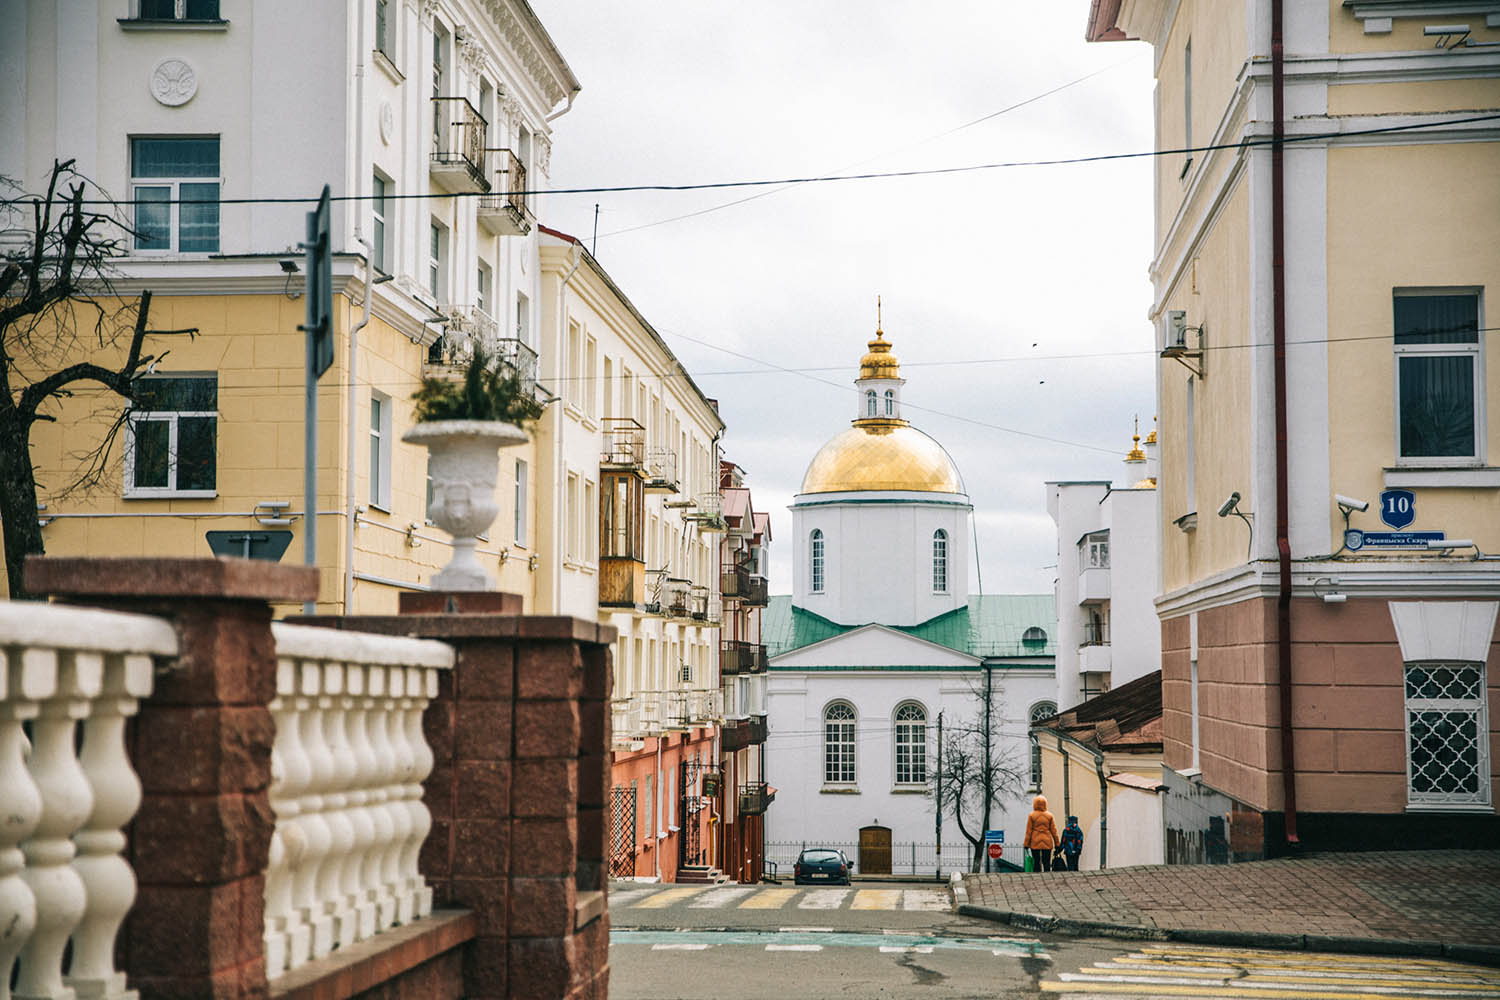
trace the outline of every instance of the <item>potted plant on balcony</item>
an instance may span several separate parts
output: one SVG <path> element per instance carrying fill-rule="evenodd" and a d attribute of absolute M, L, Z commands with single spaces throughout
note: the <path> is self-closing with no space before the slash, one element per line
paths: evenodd
<path fill-rule="evenodd" d="M 453 538 L 454 553 L 449 563 L 432 578 L 436 590 L 493 590 L 493 582 L 474 554 L 480 536 L 493 523 L 499 509 L 495 494 L 499 468 L 499 449 L 528 441 L 524 426 L 540 416 L 543 408 L 517 370 L 510 366 L 496 365 L 482 345 L 476 342 L 460 381 L 426 376 L 414 396 L 416 426 L 403 436 L 403 441 L 428 447 L 432 497 L 428 516 Z"/>

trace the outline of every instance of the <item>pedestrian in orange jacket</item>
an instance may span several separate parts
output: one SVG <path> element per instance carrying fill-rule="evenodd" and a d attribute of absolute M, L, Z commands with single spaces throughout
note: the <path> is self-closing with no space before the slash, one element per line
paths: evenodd
<path fill-rule="evenodd" d="M 1060 839 L 1054 816 L 1047 810 L 1047 800 L 1043 795 L 1039 795 L 1034 798 L 1032 812 L 1028 815 L 1023 847 L 1031 851 L 1034 863 L 1034 872 L 1051 871 L 1051 859 L 1053 850 L 1059 846 Z"/>

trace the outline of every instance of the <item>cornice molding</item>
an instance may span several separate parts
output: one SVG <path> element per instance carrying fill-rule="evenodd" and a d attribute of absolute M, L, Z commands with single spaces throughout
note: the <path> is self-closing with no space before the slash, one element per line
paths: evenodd
<path fill-rule="evenodd" d="M 1361 559 L 1294 562 L 1292 569 L 1292 597 L 1312 598 L 1333 590 L 1352 598 L 1408 598 L 1451 599 L 1463 597 L 1500 598 L 1500 561 L 1437 557 L 1429 559 Z M 1234 567 L 1154 599 L 1158 617 L 1163 620 L 1255 599 L 1275 599 L 1278 588 L 1278 567 L 1274 561 L 1267 560 Z"/>
<path fill-rule="evenodd" d="M 511 50 L 530 77 L 531 81 L 544 96 L 550 106 L 555 106 L 568 96 L 568 83 L 559 67 L 517 16 L 508 0 L 483 0 L 477 6 L 484 10 L 498 29 L 503 41 Z"/>

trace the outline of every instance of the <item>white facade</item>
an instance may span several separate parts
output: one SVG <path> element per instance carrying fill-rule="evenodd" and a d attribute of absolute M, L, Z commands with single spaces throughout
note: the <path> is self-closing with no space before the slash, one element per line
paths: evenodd
<path fill-rule="evenodd" d="M 1159 500 L 1154 478 L 1155 441 L 1148 437 L 1145 455 L 1126 462 L 1125 479 L 1134 484 L 1118 489 L 1108 481 L 1047 482 L 1047 508 L 1058 529 L 1055 592 L 1057 613 L 1056 704 L 1061 711 L 1161 668 L 1161 634 L 1153 601 L 1160 588 Z"/>

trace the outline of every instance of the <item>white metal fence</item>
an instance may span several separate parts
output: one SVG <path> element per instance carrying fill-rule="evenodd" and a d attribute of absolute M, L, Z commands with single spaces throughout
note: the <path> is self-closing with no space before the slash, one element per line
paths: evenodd
<path fill-rule="evenodd" d="M 277 694 L 270 707 L 276 722 L 270 799 L 277 818 L 266 879 L 265 946 L 267 977 L 273 979 L 304 963 L 430 913 L 432 894 L 418 870 L 418 853 L 432 821 L 422 800 L 422 784 L 435 762 L 422 730 L 422 711 L 438 691 L 438 671 L 453 667 L 454 651 L 444 643 L 273 623 L 277 657 Z"/>
<path fill-rule="evenodd" d="M 25 602 L 0 602 L 0 643 L 5 651 L 0 677 L 0 915 L 0 997 L 9 997 L 14 966 L 18 997 L 120 996 L 125 977 L 113 967 L 115 937 L 136 896 L 133 868 L 120 854 L 127 842 L 121 829 L 133 819 L 141 800 L 141 787 L 123 744 L 125 720 L 152 691 L 155 659 L 177 656 L 176 631 L 162 619 Z M 71 942 L 71 958 L 64 969 L 64 954 Z"/>
<path fill-rule="evenodd" d="M 957 842 L 943 842 L 940 855 L 935 842 L 895 842 L 891 848 L 891 875 L 946 876 L 953 871 L 970 872 L 972 861 L 972 847 L 967 841 L 957 837 Z M 766 842 L 765 853 L 768 869 L 774 864 L 774 874 L 783 878 L 791 878 L 794 864 L 802 849 L 823 848 L 842 850 L 857 874 L 867 874 L 859 869 L 859 843 L 821 840 L 798 841 Z M 1024 866 L 1024 853 L 1019 845 L 1004 845 L 1001 862 L 995 870 L 1017 870 Z"/>

